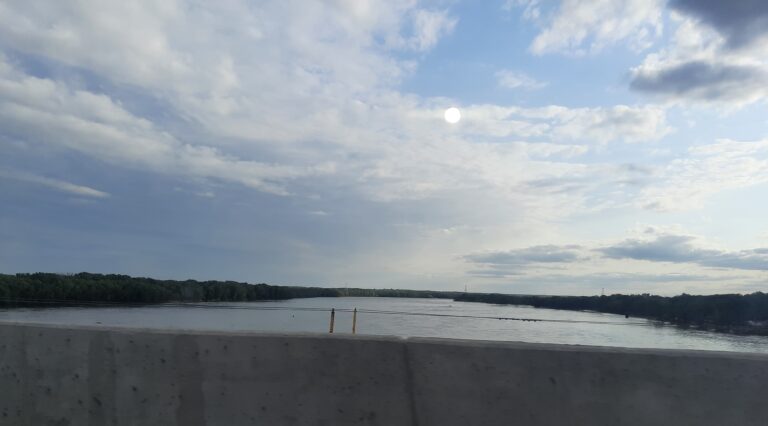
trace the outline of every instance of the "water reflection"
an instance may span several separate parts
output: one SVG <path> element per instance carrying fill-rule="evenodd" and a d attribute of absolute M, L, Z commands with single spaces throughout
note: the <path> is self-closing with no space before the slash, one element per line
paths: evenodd
<path fill-rule="evenodd" d="M 314 298 L 272 302 L 228 303 L 223 305 L 243 307 L 260 307 L 361 309 L 499 317 L 519 317 L 548 320 L 589 321 L 585 322 L 530 322 L 442 317 L 371 314 L 358 314 L 357 331 L 362 334 L 437 337 L 650 348 L 695 349 L 768 353 L 768 337 L 752 336 L 738 336 L 685 329 L 617 315 L 586 312 L 563 311 L 517 306 L 503 306 L 429 299 L 368 298 Z M 208 330 L 288 332 L 313 332 L 324 333 L 328 331 L 329 313 L 324 311 L 257 310 L 253 309 L 199 309 L 184 307 L 159 305 L 147 307 L 73 308 L 0 309 L 0 321 L 28 322 L 51 324 L 93 325 L 153 328 Z M 352 313 L 337 312 L 335 329 L 338 334 L 351 332 Z M 223 304 L 208 304 L 215 307 Z"/>

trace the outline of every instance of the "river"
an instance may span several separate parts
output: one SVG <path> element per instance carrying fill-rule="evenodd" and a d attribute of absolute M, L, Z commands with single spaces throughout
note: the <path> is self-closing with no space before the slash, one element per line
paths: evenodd
<path fill-rule="evenodd" d="M 368 298 L 310 298 L 263 302 L 199 304 L 195 307 L 172 305 L 157 305 L 141 307 L 73 307 L 0 309 L 0 321 L 47 324 L 202 330 L 328 333 L 331 308 L 388 311 L 455 316 L 428 316 L 361 312 L 357 318 L 357 334 L 436 337 L 626 347 L 690 349 L 768 353 L 768 337 L 754 336 L 741 336 L 686 329 L 645 320 L 610 314 L 554 310 L 521 306 L 503 306 L 469 302 L 459 302 L 441 299 Z M 336 312 L 335 333 L 351 333 L 352 313 Z M 523 318 L 543 320 L 535 322 L 531 321 L 468 318 L 456 316 Z"/>

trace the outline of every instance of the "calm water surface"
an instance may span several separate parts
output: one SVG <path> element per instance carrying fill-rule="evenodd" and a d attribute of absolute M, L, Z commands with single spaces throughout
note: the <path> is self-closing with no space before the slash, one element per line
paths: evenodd
<path fill-rule="evenodd" d="M 422 316 L 374 314 L 358 313 L 357 334 L 459 338 L 629 347 L 693 349 L 768 353 L 768 337 L 731 335 L 683 329 L 640 319 L 627 319 L 617 315 L 585 312 L 564 311 L 518 306 L 503 306 L 435 299 L 368 298 L 311 298 L 269 302 L 205 304 L 214 307 L 230 306 L 244 308 L 287 308 L 360 309 L 462 315 L 502 317 L 521 317 L 534 319 L 588 321 L 583 323 L 533 322 Z M 157 305 L 146 307 L 0 309 L 0 321 L 71 325 L 120 326 L 124 327 L 237 331 L 303 332 L 328 332 L 329 312 L 309 311 L 242 309 L 213 309 Z M 352 313 L 340 312 L 336 314 L 335 332 L 350 333 Z"/>

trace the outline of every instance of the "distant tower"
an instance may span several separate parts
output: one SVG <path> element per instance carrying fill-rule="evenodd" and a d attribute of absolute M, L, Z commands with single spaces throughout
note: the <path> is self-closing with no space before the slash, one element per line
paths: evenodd
<path fill-rule="evenodd" d="M 467 289 L 467 284 L 465 284 L 465 288 L 464 292 L 467 293 L 468 292 Z"/>

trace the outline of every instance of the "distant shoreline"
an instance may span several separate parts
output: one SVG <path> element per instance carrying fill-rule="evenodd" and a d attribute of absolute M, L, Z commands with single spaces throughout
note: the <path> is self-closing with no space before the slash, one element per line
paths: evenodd
<path fill-rule="evenodd" d="M 584 296 L 536 296 L 477 293 L 465 293 L 458 296 L 455 301 L 477 302 L 504 305 L 518 305 L 561 310 L 586 311 L 615 314 L 658 321 L 675 325 L 680 327 L 740 335 L 753 335 L 768 336 L 768 294 L 757 292 L 748 295 L 730 294 L 699 296 L 686 294 L 670 297 L 657 296 L 648 294 L 634 295 Z"/>
<path fill-rule="evenodd" d="M 548 296 L 420 290 L 304 287 L 246 283 L 230 281 L 162 280 L 124 275 L 83 273 L 73 274 L 31 273 L 10 275 L 0 274 L 0 306 L 68 306 L 141 305 L 176 302 L 234 302 L 280 300 L 316 297 L 368 297 L 435 298 L 505 305 L 519 305 L 562 310 L 602 312 L 659 321 L 683 327 L 731 334 L 768 336 L 768 294 L 758 292 L 746 295 L 732 294 L 697 296 L 685 294 L 671 297 L 654 296 L 649 294 L 597 296 Z"/>
<path fill-rule="evenodd" d="M 0 304 L 80 304 L 94 303 L 111 304 L 148 304 L 174 302 L 224 302 L 280 300 L 315 297 L 383 297 L 452 299 L 462 294 L 461 292 L 395 289 L 332 288 L 318 287 L 282 286 L 261 283 L 255 284 L 231 281 L 162 280 L 124 275 L 83 273 L 71 274 L 37 273 L 25 273 L 12 275 L 0 274 Z"/>

